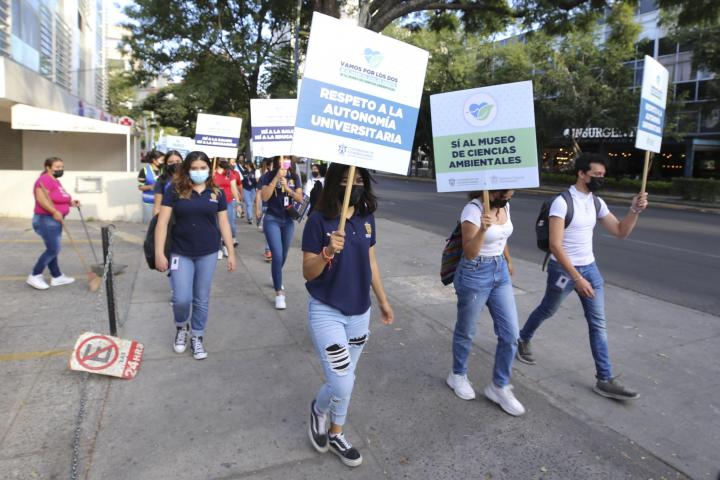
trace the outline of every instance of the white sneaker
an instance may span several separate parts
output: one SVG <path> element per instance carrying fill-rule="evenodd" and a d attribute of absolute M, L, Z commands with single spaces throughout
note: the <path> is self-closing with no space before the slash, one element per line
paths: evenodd
<path fill-rule="evenodd" d="M 49 286 L 44 279 L 42 274 L 38 275 L 29 274 L 26 280 L 26 283 L 36 289 L 40 290 L 44 290 L 49 288 Z"/>
<path fill-rule="evenodd" d="M 459 375 L 455 374 L 451 371 L 447 378 L 447 384 L 454 392 L 458 397 L 464 400 L 472 400 L 476 398 L 476 394 L 466 375 Z"/>
<path fill-rule="evenodd" d="M 275 308 L 279 310 L 283 310 L 286 309 L 286 300 L 285 295 L 277 295 L 275 298 Z"/>
<path fill-rule="evenodd" d="M 490 384 L 485 388 L 484 393 L 488 399 L 496 403 L 507 413 L 514 416 L 518 416 L 523 415 L 526 411 L 522 404 L 516 399 L 512 391 L 513 389 L 512 385 L 507 385 L 503 387 L 498 387 L 493 384 Z"/>
<path fill-rule="evenodd" d="M 222 249 L 222 256 L 227 257 L 229 256 L 228 250 L 226 246 L 223 246 Z M 221 258 L 223 257 L 218 257 Z"/>
<path fill-rule="evenodd" d="M 223 258 L 223 251 L 221 250 L 219 250 L 217 255 L 217 259 L 220 260 Z"/>
<path fill-rule="evenodd" d="M 51 280 L 50 285 L 53 286 L 58 286 L 70 284 L 74 282 L 76 278 L 69 277 L 62 274 L 58 277 L 53 277 Z"/>

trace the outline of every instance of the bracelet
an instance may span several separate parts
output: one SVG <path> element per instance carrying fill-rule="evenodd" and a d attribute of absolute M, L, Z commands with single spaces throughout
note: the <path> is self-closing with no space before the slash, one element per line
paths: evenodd
<path fill-rule="evenodd" d="M 327 247 L 323 247 L 322 252 L 322 257 L 325 262 L 328 263 L 332 262 L 336 254 L 330 255 L 327 253 Z"/>
<path fill-rule="evenodd" d="M 642 211 L 641 209 L 637 209 L 637 211 L 635 208 L 631 206 L 630 208 L 631 212 L 635 214 L 639 214 L 643 212 Z"/>
<path fill-rule="evenodd" d="M 573 278 L 573 281 L 576 282 L 580 279 L 581 279 L 585 278 L 581 275 L 577 275 L 579 276 Z"/>

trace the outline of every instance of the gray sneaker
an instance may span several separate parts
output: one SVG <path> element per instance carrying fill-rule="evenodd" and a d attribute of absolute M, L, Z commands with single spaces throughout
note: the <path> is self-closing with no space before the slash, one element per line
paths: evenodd
<path fill-rule="evenodd" d="M 536 364 L 531 349 L 530 341 L 525 341 L 518 339 L 518 347 L 516 357 L 521 362 L 532 365 Z"/>
<path fill-rule="evenodd" d="M 598 394 L 605 397 L 620 400 L 634 400 L 639 398 L 639 394 L 631 390 L 623 385 L 618 381 L 618 377 L 612 377 L 607 380 L 602 380 L 598 379 L 596 384 L 593 390 Z"/>

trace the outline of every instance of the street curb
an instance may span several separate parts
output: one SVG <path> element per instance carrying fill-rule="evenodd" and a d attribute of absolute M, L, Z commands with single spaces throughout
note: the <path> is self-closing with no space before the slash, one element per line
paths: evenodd
<path fill-rule="evenodd" d="M 652 200 L 652 206 L 672 210 L 685 211 L 720 215 L 720 206 L 716 207 L 708 205 L 695 205 L 677 202 L 667 201 L 660 201 Z M 435 183 L 434 179 L 422 177 L 416 177 L 388 174 L 377 172 L 373 176 L 409 181 L 427 183 Z M 560 192 L 565 188 L 557 186 L 548 186 L 546 187 L 522 189 L 525 192 L 543 195 L 553 195 Z M 602 194 L 602 198 L 614 201 L 626 201 L 631 199 L 631 194 L 627 193 L 609 191 Z"/>

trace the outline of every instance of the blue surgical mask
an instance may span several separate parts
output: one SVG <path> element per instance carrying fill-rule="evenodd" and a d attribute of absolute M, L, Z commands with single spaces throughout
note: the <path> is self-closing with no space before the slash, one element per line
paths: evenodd
<path fill-rule="evenodd" d="M 209 176 L 209 170 L 191 170 L 190 175 L 191 181 L 195 184 L 201 184 L 206 182 Z"/>

